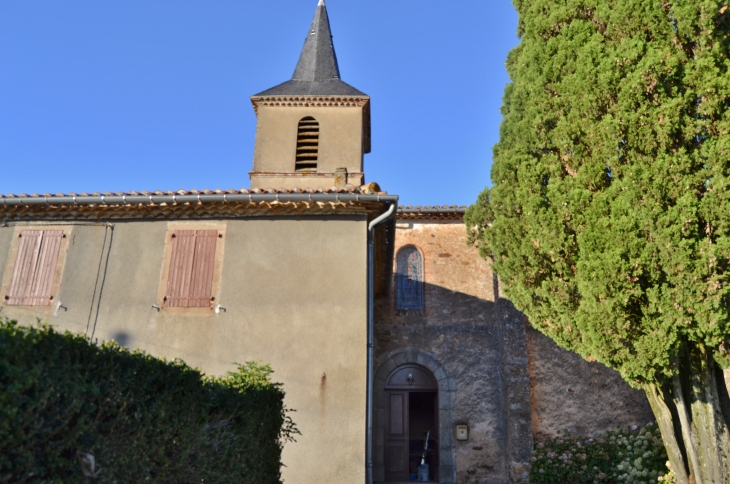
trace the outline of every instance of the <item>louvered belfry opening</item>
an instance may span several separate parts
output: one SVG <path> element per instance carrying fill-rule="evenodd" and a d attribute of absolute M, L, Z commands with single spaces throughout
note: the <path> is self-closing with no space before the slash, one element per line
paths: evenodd
<path fill-rule="evenodd" d="M 296 171 L 316 171 L 317 167 L 319 136 L 319 123 L 312 117 L 305 117 L 300 120 L 298 127 L 296 159 L 295 166 Z"/>

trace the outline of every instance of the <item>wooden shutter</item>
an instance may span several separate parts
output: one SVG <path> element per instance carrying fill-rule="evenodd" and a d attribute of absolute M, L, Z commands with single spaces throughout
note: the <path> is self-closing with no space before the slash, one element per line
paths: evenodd
<path fill-rule="evenodd" d="M 218 236 L 217 231 L 213 230 L 199 230 L 196 234 L 195 250 L 189 296 L 189 306 L 194 307 L 207 307 L 211 305 L 213 272 L 215 257 L 216 243 Z"/>
<path fill-rule="evenodd" d="M 33 230 L 21 231 L 20 239 L 13 274 L 7 298 L 7 305 L 16 305 L 37 306 L 50 304 L 51 298 L 51 293 L 63 231 L 59 230 L 49 230 L 45 231 Z"/>
<path fill-rule="evenodd" d="M 209 307 L 211 302 L 213 272 L 216 244 L 218 233 L 214 230 L 178 230 L 173 235 L 173 243 L 168 274 L 168 281 L 165 302 L 165 306 L 172 307 Z"/>

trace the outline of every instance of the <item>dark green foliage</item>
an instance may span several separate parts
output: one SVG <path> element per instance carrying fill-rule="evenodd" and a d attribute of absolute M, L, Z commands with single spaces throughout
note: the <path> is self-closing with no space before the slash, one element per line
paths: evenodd
<path fill-rule="evenodd" d="M 95 482 L 216 483 L 279 483 L 281 446 L 296 431 L 283 406 L 283 390 L 268 379 L 271 371 L 268 367 L 251 363 L 222 378 L 209 378 L 180 361 L 163 361 L 141 352 L 130 352 L 111 342 L 98 346 L 89 343 L 83 336 L 57 333 L 48 327 L 26 328 L 9 321 L 0 322 L 0 482 L 15 483 L 85 482 L 76 452 L 92 453 L 101 471 Z"/>
<path fill-rule="evenodd" d="M 665 482 L 657 479 L 661 476 L 671 479 L 666 465 L 667 457 L 659 430 L 651 424 L 643 428 L 616 429 L 597 439 L 585 439 L 573 437 L 567 433 L 556 438 L 543 440 L 536 444 L 530 476 L 530 482 L 537 484 L 570 484 L 602 482 L 607 484 L 622 483 L 626 484 Z"/>
<path fill-rule="evenodd" d="M 509 54 L 506 67 L 513 82 L 505 88 L 500 140 L 494 149 L 493 188 L 484 192 L 466 215 L 471 241 L 478 244 L 482 254 L 491 255 L 507 296 L 529 317 L 532 325 L 566 348 L 616 369 L 632 385 L 642 387 L 650 398 L 678 482 L 716 482 L 730 474 L 730 401 L 715 366 L 730 367 L 730 58 L 730 13 L 727 0 L 513 0 L 519 14 L 520 45 Z"/>
<path fill-rule="evenodd" d="M 516 0 L 522 43 L 510 53 L 506 66 L 513 81 L 505 90 L 500 142 L 494 147 L 493 188 L 482 195 L 467 218 L 484 253 L 492 254 L 507 294 L 538 328 L 564 347 L 606 363 L 635 385 L 660 380 L 673 374 L 672 358 L 686 341 L 706 347 L 721 364 L 728 366 L 730 326 L 730 191 L 730 14 L 726 0 L 659 1 L 639 0 Z"/>

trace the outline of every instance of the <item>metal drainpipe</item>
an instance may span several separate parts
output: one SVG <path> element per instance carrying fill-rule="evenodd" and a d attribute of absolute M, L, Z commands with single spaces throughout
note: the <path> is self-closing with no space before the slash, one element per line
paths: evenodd
<path fill-rule="evenodd" d="M 395 211 L 397 203 L 391 203 L 387 211 L 370 222 L 368 226 L 368 280 L 367 295 L 368 299 L 367 316 L 367 377 L 366 400 L 366 463 L 365 484 L 372 484 L 373 480 L 373 462 L 372 453 L 373 441 L 372 437 L 373 431 L 373 386 L 374 334 L 374 231 L 375 227 L 389 220 Z"/>

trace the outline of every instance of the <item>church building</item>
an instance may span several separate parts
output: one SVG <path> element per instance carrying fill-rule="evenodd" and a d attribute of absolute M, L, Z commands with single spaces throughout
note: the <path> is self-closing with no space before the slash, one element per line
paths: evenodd
<path fill-rule="evenodd" d="M 301 435 L 283 447 L 283 481 L 290 484 L 359 483 L 406 483 L 422 477 L 431 482 L 475 484 L 527 483 L 534 441 L 566 429 L 576 435 L 595 436 L 617 425 L 644 424 L 654 419 L 643 394 L 629 388 L 614 371 L 561 349 L 535 329 L 502 293 L 498 276 L 467 242 L 462 207 L 398 206 L 398 196 L 387 193 L 366 177 L 365 155 L 371 151 L 370 96 L 341 80 L 326 5 L 320 0 L 291 80 L 250 97 L 258 120 L 249 189 L 0 195 L 0 315 L 29 325 L 41 318 L 61 330 L 84 333 L 91 340 L 108 340 L 161 357 L 179 358 L 209 374 L 224 374 L 240 362 L 259 360 L 272 366 Z"/>

